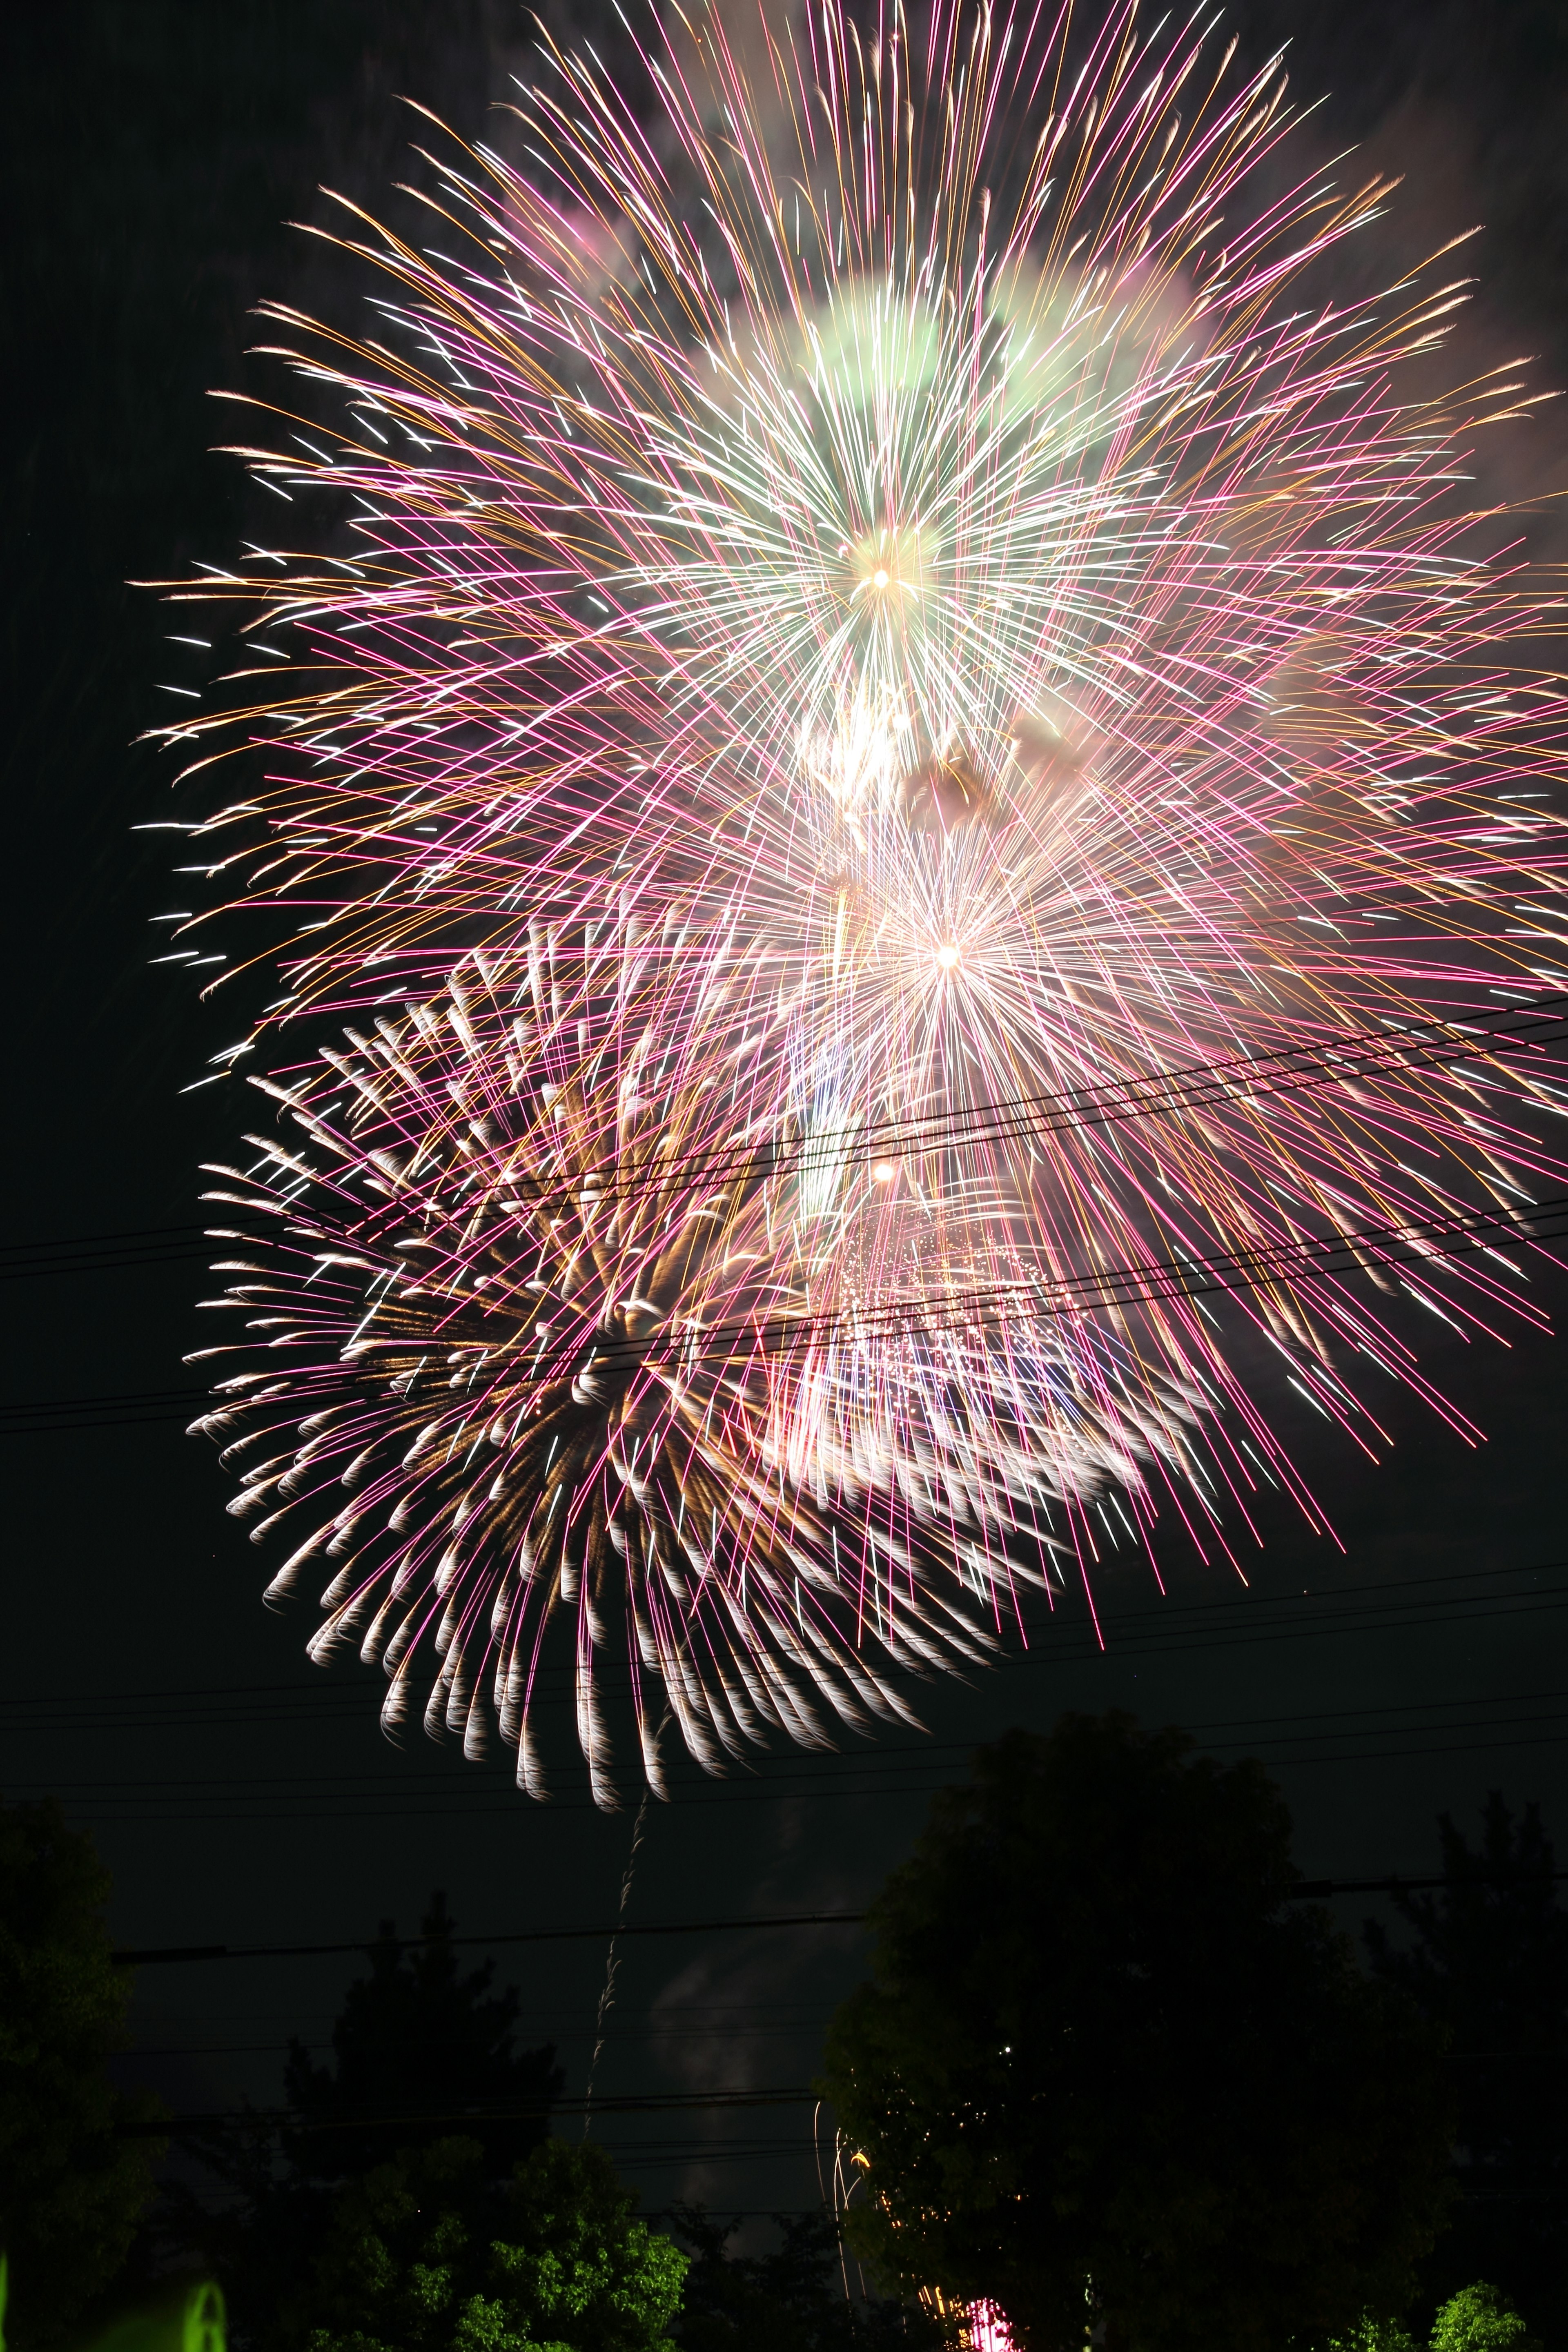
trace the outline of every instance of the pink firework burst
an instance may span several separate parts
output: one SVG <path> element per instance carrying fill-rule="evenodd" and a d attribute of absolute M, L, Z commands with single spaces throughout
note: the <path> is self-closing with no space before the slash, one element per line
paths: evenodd
<path fill-rule="evenodd" d="M 440 252 L 368 228 L 347 247 L 383 273 L 376 337 L 361 344 L 279 310 L 287 362 L 333 421 L 246 457 L 278 489 L 353 499 L 352 552 L 276 551 L 193 593 L 251 601 L 290 656 L 251 708 L 198 716 L 177 739 L 259 744 L 266 783 L 200 829 L 226 904 L 274 911 L 284 992 L 243 1050 L 268 1055 L 283 1124 L 226 1183 L 267 1234 L 229 1293 L 270 1351 L 228 1377 L 209 1426 L 256 1455 L 235 1507 L 289 1525 L 285 1580 L 331 1557 L 319 1649 L 353 1638 L 390 1669 L 395 1715 L 433 1647 L 432 1718 L 516 1742 L 524 1786 L 542 1786 L 529 1712 L 546 1640 L 566 1643 L 595 1796 L 615 1800 L 599 1676 L 624 1656 L 651 1781 L 666 1713 L 700 1761 L 903 1708 L 884 1670 L 982 1657 L 1016 1615 L 1017 1585 L 1180 1511 L 1200 1543 L 1224 1545 L 1266 1480 L 1319 1516 L 1243 1370 L 1261 1333 L 1306 1396 L 1361 1444 L 1376 1442 L 1364 1382 L 1392 1376 L 1424 1391 L 1405 1301 L 1470 1328 L 1528 1314 L 1509 1249 L 1541 1247 L 1563 940 L 1561 683 L 1532 656 L 1558 608 L 1463 493 L 1468 439 L 1526 399 L 1500 373 L 1444 405 L 1414 389 L 1462 291 L 1434 270 L 1369 299 L 1334 299 L 1334 250 L 1374 218 L 1384 192 L 1280 175 L 1289 117 L 1277 68 L 1233 88 L 1196 26 L 1142 36 L 1126 5 L 1075 47 L 1063 23 L 936 2 L 927 21 L 706 14 L 645 58 L 660 119 L 641 122 L 595 63 L 550 52 L 522 105 L 526 169 L 474 150 L 430 199 Z"/>

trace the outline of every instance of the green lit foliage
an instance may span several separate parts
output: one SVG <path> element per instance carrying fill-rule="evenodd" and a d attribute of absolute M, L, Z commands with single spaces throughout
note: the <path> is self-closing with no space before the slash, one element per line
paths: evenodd
<path fill-rule="evenodd" d="M 10 2263 L 10 2306 L 5 2326 L 12 2352 L 55 2343 L 121 2266 L 150 2190 L 151 2142 L 123 2129 L 156 2117 L 156 2101 L 115 2091 L 107 2061 L 124 2045 L 129 1976 L 112 1965 L 103 1916 L 109 1882 L 87 1836 L 69 1828 L 56 1802 L 0 1805 L 0 2222 Z"/>
<path fill-rule="evenodd" d="M 448 2138 L 381 2166 L 341 2191 L 293 2332 L 314 2352 L 676 2352 L 670 2337 L 688 2261 L 668 2240 L 635 2218 L 635 2197 L 620 2186 L 608 2158 L 598 2147 L 547 2139 L 503 2186 L 487 2177 L 481 2147 L 470 2139 Z"/>
<path fill-rule="evenodd" d="M 1438 2307 L 1430 2334 L 1429 2352 L 1542 2352 L 1542 2347 L 1510 2298 L 1498 2288 L 1482 2281 L 1464 2287 Z M 1416 2339 L 1400 2321 L 1368 2314 L 1352 2328 L 1332 2340 L 1329 2352 L 1417 2352 Z"/>
<path fill-rule="evenodd" d="M 1289 1814 L 1259 1765 L 1202 1759 L 1178 1731 L 1143 1732 L 1128 1716 L 1067 1717 L 1048 1738 L 1013 1732 L 977 1754 L 971 1784 L 941 1793 L 911 1861 L 891 1878 L 875 1906 L 873 1978 L 839 2010 L 830 2028 L 823 2087 L 868 2169 L 868 2200 L 847 2217 L 847 2236 L 890 2284 L 933 2284 L 956 2302 L 995 2301 L 1030 2352 L 1082 2346 L 1086 2326 L 1101 2323 L 1118 2352 L 1269 2352 L 1321 2343 L 1354 2326 L 1362 2311 L 1404 2308 L 1447 2194 L 1447 2116 L 1437 2037 L 1396 1993 L 1361 1976 L 1351 1947 L 1319 1909 L 1282 1900 L 1292 1880 Z"/>
<path fill-rule="evenodd" d="M 1417 2352 L 1416 2339 L 1398 2319 L 1366 2314 L 1351 2327 L 1331 2339 L 1330 2352 Z"/>
<path fill-rule="evenodd" d="M 1461 2289 L 1437 2309 L 1431 2335 L 1431 2352 L 1541 2352 L 1541 2346 L 1509 2297 L 1494 2285 L 1479 2281 Z"/>

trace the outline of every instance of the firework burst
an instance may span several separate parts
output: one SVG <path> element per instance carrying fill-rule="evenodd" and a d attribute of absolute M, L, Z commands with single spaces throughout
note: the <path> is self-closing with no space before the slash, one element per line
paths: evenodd
<path fill-rule="evenodd" d="M 1163 1499 L 1209 1544 L 1269 1479 L 1317 1513 L 1241 1370 L 1236 1333 L 1260 1330 L 1313 1402 L 1366 1444 L 1358 1367 L 1424 1386 L 1394 1292 L 1468 1326 L 1525 1311 L 1509 1259 L 1455 1255 L 1452 1233 L 1557 1181 L 1535 1117 L 1558 1100 L 1538 1047 L 1493 1035 L 1500 1010 L 1563 985 L 1560 688 L 1510 653 L 1556 622 L 1520 563 L 1487 552 L 1462 498 L 1464 437 L 1524 398 L 1503 373 L 1439 407 L 1407 384 L 1461 289 L 1414 278 L 1369 301 L 1331 299 L 1333 248 L 1375 216 L 1384 192 L 1280 176 L 1289 115 L 1277 69 L 1231 89 L 1198 26 L 1144 37 L 1122 6 L 1089 38 L 938 1 L 918 37 L 894 12 L 863 34 L 835 6 L 752 28 L 710 13 L 647 56 L 660 121 L 639 122 L 597 67 L 546 50 L 522 106 L 527 170 L 478 150 L 434 200 L 445 251 L 351 240 L 384 275 L 377 340 L 357 346 L 279 310 L 290 362 L 336 418 L 248 461 L 285 495 L 353 498 L 353 549 L 329 561 L 278 550 L 200 592 L 260 602 L 259 641 L 295 661 L 258 702 L 177 730 L 260 742 L 267 782 L 198 832 L 234 903 L 281 913 L 283 992 L 246 1047 L 272 1054 L 284 1024 L 351 1022 L 347 1044 L 265 1081 L 307 1143 L 269 1141 L 236 1191 L 278 1235 L 231 1295 L 279 1335 L 284 1369 L 236 1374 L 210 1425 L 267 1454 L 237 1506 L 310 1517 L 283 1575 L 332 1552 L 322 1643 L 362 1636 L 402 1709 L 422 1635 L 441 1653 L 432 1707 L 477 1739 L 489 1701 L 537 1788 L 528 1706 L 547 1624 L 572 1628 L 580 1738 L 601 1800 L 612 1793 L 593 1661 L 626 1641 L 647 1773 L 660 1776 L 647 1679 L 699 1758 L 901 1706 L 872 1655 L 922 1666 L 984 1654 L 1041 1559 L 1149 1538 Z M 1239 1295 L 1216 1318 L 1198 1272 Z"/>

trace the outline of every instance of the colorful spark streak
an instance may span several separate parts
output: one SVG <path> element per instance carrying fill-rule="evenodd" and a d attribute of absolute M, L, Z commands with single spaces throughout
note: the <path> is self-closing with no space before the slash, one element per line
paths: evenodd
<path fill-rule="evenodd" d="M 1539 1135 L 1564 1101 L 1542 1044 L 1499 1018 L 1563 988 L 1563 690 L 1537 650 L 1557 613 L 1498 522 L 1465 507 L 1472 436 L 1529 402 L 1500 372 L 1444 403 L 1424 392 L 1458 289 L 1439 269 L 1342 299 L 1334 254 L 1377 216 L 1384 191 L 1285 173 L 1290 120 L 1278 68 L 1237 85 L 1196 25 L 1144 37 L 1123 5 L 1092 34 L 936 0 L 925 29 L 740 10 L 648 43 L 651 124 L 592 61 L 542 50 L 513 166 L 480 149 L 444 172 L 426 251 L 365 223 L 345 246 L 381 272 L 374 337 L 360 343 L 275 308 L 307 415 L 247 460 L 341 551 L 273 551 L 180 593 L 246 603 L 266 685 L 170 731 L 203 769 L 226 742 L 258 746 L 263 782 L 193 828 L 221 906 L 272 916 L 283 992 L 244 1044 L 281 1117 L 216 1196 L 239 1204 L 230 1303 L 250 1327 L 205 1427 L 246 1466 L 235 1505 L 288 1548 L 274 1590 L 329 1562 L 317 1656 L 351 1642 L 387 1669 L 394 1719 L 434 1654 L 427 1720 L 516 1744 L 522 1785 L 543 1790 L 535 1705 L 560 1643 L 595 1797 L 616 1801 L 605 1677 L 625 1678 L 653 1787 L 667 1721 L 702 1764 L 905 1710 L 885 1671 L 980 1659 L 1017 1619 L 1018 1587 L 1152 1541 L 1162 1510 L 1221 1552 L 1271 1484 L 1324 1524 L 1256 1392 L 1263 1356 L 1358 1444 L 1379 1443 L 1365 1393 L 1390 1375 L 1424 1394 L 1408 1301 L 1468 1329 L 1538 1314 L 1506 1249 L 1451 1246 L 1452 1232 L 1562 1183 Z"/>

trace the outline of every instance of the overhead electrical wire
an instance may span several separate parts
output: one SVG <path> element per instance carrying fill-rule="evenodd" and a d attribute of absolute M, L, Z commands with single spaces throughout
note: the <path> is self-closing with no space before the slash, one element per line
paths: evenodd
<path fill-rule="evenodd" d="M 956 1292 L 933 1315 L 931 1302 L 894 1301 L 879 1307 L 741 1321 L 659 1336 L 631 1347 L 600 1346 L 595 1360 L 608 1370 L 667 1360 L 685 1365 L 811 1352 L 830 1334 L 921 1336 L 1000 1321 L 1072 1317 L 1087 1307 L 1253 1290 L 1286 1276 L 1336 1275 L 1480 1253 L 1510 1237 L 1534 1243 L 1568 1237 L 1568 1194 L 1514 1208 L 1496 1206 L 1360 1229 L 1311 1241 L 1162 1260 Z M 178 1419 L 202 1401 L 205 1391 L 190 1388 L 16 1402 L 0 1407 L 0 1436 Z M 540 1365 L 568 1361 L 565 1350 L 540 1349 Z M 247 1402 L 265 1404 L 264 1388 Z M 319 1393 L 331 1393 L 324 1379 Z"/>
<path fill-rule="evenodd" d="M 0 1281 L 81 1273 L 98 1274 L 181 1261 L 207 1255 L 205 1227 L 192 1222 L 171 1226 L 131 1229 L 0 1245 Z"/>
<path fill-rule="evenodd" d="M 1259 1592 L 1248 1586 L 1228 1598 L 1184 1603 L 1166 1597 L 1152 1607 L 1106 1614 L 1106 1622 L 1126 1624 L 1145 1622 L 1168 1627 L 1173 1618 L 1205 1618 L 1222 1612 L 1294 1606 L 1300 1598 L 1321 1602 L 1343 1600 L 1363 1613 L 1368 1594 L 1399 1594 L 1464 1582 L 1492 1585 L 1501 1580 L 1552 1574 L 1568 1569 L 1568 1556 L 1538 1561 L 1453 1570 L 1274 1593 Z M 199 1706 L 219 1706 L 225 1721 L 234 1720 L 234 1702 L 250 1696 L 326 1699 L 351 1687 L 341 1678 L 334 1683 L 312 1679 L 300 1682 L 179 1686 L 145 1692 L 110 1691 L 78 1693 L 23 1691 L 0 1700 L 0 1721 L 6 1707 L 90 1708 L 95 1724 L 102 1721 L 101 1709 L 120 1704 L 163 1703 L 186 1699 Z M 564 1679 L 563 1668 L 553 1670 L 557 1684 Z M 374 1687 L 375 1676 L 366 1675 L 363 1682 Z"/>
<path fill-rule="evenodd" d="M 384 1949 L 419 1950 L 437 1941 L 448 1947 L 487 1948 L 634 1936 L 699 1935 L 864 1925 L 869 1915 L 864 1910 L 803 1912 L 674 1921 L 593 1923 L 567 1927 L 504 1931 L 456 1936 L 361 1938 L 345 1942 L 231 1948 L 221 1944 L 114 1950 L 110 1956 L 118 1965 L 133 1966 L 267 1958 L 342 1957 Z M 1442 1888 L 1462 1883 L 1452 1873 L 1435 1875 L 1304 1879 L 1280 1886 L 1280 1901 L 1315 1900 L 1346 1894 L 1405 1893 Z M 1500 1885 L 1556 1883 L 1568 1878 L 1568 1869 L 1547 1872 L 1478 1874 Z"/>
<path fill-rule="evenodd" d="M 1405 1717 L 1449 1712 L 1469 1703 L 1461 1699 L 1420 1701 L 1358 1709 L 1326 1709 L 1283 1716 L 1191 1723 L 1183 1727 L 1194 1737 L 1251 1727 L 1246 1738 L 1200 1740 L 1208 1753 L 1251 1747 L 1268 1734 L 1291 1746 L 1356 1738 L 1409 1738 L 1430 1733 L 1487 1729 L 1524 1730 L 1542 1721 L 1568 1727 L 1568 1714 L 1560 1709 L 1547 1716 L 1492 1716 L 1445 1723 L 1391 1723 L 1382 1729 L 1364 1721 L 1367 1717 Z M 896 1742 L 872 1750 L 838 1751 L 804 1759 L 783 1754 L 764 1759 L 790 1777 L 826 1778 L 860 1769 L 884 1769 L 889 1758 L 910 1759 L 911 1763 L 891 1766 L 892 1771 L 939 1769 L 938 1759 L 973 1755 L 974 1740 Z M 241 1782 L 208 1771 L 187 1779 L 162 1778 L 142 1780 L 117 1776 L 113 1787 L 127 1790 L 256 1787 L 276 1793 L 290 1780 L 301 1788 L 322 1790 L 321 1772 L 292 1774 L 283 1782 L 271 1773 Z M 1568 1698 L 1568 1689 L 1490 1696 L 1485 1704 L 1495 1706 L 1539 1704 Z M 56 1779 L 48 1784 L 52 1793 L 68 1794 L 105 1785 L 99 1781 L 62 1782 Z M 432 1793 L 443 1785 L 442 1774 L 424 1769 L 416 1776 L 420 1793 Z M 367 1771 L 327 1776 L 338 1781 L 373 1781 L 379 1777 Z M 1281 1727 L 1327 1722 L 1340 1727 L 1327 1731 L 1293 1731 Z M 398 1788 L 406 1791 L 407 1781 L 400 1778 Z"/>
<path fill-rule="evenodd" d="M 847 1149 L 862 1148 L 874 1158 L 936 1149 L 951 1142 L 1024 1138 L 1068 1127 L 1114 1123 L 1197 1108 L 1207 1101 L 1347 1083 L 1389 1066 L 1434 1058 L 1484 1059 L 1483 1045 L 1515 1051 L 1568 1043 L 1568 994 L 1556 992 L 1466 1021 L 1436 1017 L 1312 1045 L 1292 1045 L 1179 1068 L 1092 1092 L 1071 1090 L 1015 1096 L 921 1117 L 872 1120 L 853 1128 L 817 1129 L 798 1143 L 784 1146 L 773 1172 L 794 1171 L 799 1155 L 822 1154 L 837 1161 Z M 185 1223 L 0 1244 L 0 1280 L 81 1272 L 97 1273 L 205 1255 L 208 1236 L 203 1224 Z M 716 1181 L 754 1162 L 759 1146 L 755 1142 L 674 1154 L 661 1165 L 656 1181 L 689 1181 L 711 1174 Z M 603 1202 L 616 1198 L 615 1187 L 599 1186 Z M 639 1174 L 639 1191 L 647 1191 L 649 1178 Z"/>
<path fill-rule="evenodd" d="M 613 1162 L 584 1171 L 601 1209 L 634 1197 L 640 1201 L 765 1172 L 772 1180 L 866 1160 L 894 1160 L 964 1145 L 1026 1142 L 1054 1134 L 1191 1113 L 1207 1108 L 1353 1084 L 1439 1062 L 1459 1065 L 1486 1060 L 1490 1051 L 1539 1053 L 1568 1043 L 1568 994 L 1556 992 L 1491 1014 L 1385 1023 L 1381 1030 L 1350 1029 L 1329 1040 L 1267 1048 L 1098 1087 L 1016 1094 L 932 1112 L 866 1118 L 852 1124 L 814 1126 L 796 1135 L 747 1136 L 717 1145 L 673 1150 L 619 1183 Z M 493 1147 L 504 1156 L 510 1139 Z"/>

